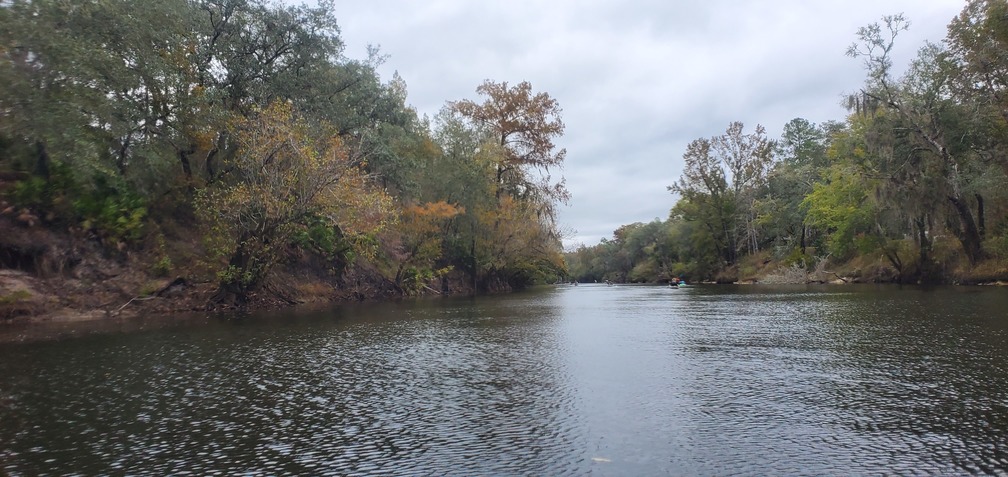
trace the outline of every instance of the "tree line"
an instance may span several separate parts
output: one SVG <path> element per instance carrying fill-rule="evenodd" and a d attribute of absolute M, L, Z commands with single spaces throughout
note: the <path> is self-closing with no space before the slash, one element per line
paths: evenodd
<path fill-rule="evenodd" d="M 178 273 L 184 262 L 204 264 L 219 285 L 217 300 L 238 302 L 265 285 L 278 266 L 299 262 L 320 264 L 337 277 L 348 267 L 366 265 L 408 294 L 420 293 L 448 273 L 464 274 L 479 291 L 553 280 L 565 272 L 555 209 L 569 197 L 562 179 L 552 177 L 566 156 L 554 143 L 564 132 L 560 105 L 546 93 L 535 92 L 530 84 L 487 81 L 476 89 L 480 99 L 448 102 L 434 118 L 421 117 L 406 102 L 407 88 L 400 76 L 384 82 L 375 70 L 386 59 L 374 48 L 365 59 L 346 58 L 336 19 L 337 3 L 323 0 L 315 6 L 285 6 L 263 0 L 121 0 L 105 1 L 13 0 L 0 3 L 0 162 L 0 171 L 16 182 L 2 191 L 7 199 L 48 226 L 100 244 L 113 252 L 140 250 L 156 255 L 152 266 L 164 273 Z M 164 243 L 200 236 L 197 249 L 166 252 Z"/>
<path fill-rule="evenodd" d="M 969 0 L 960 14 L 951 20 L 944 41 L 925 44 L 901 76 L 894 71 L 892 49 L 910 23 L 903 15 L 893 15 L 858 30 L 847 55 L 863 62 L 865 85 L 844 100 L 849 113 L 844 120 L 815 124 L 799 117 L 785 124 L 781 138 L 771 139 L 760 125 L 747 133 L 743 123 L 732 122 L 723 134 L 691 141 L 685 150 L 683 175 L 668 189 L 678 197 L 667 219 L 622 226 L 597 246 L 581 246 L 565 254 L 573 277 L 583 281 L 606 280 L 655 283 L 682 276 L 695 280 L 734 281 L 755 278 L 764 263 L 808 271 L 825 266 L 846 268 L 844 273 L 857 279 L 908 282 L 984 282 L 1008 277 L 1008 93 L 1008 3 L 1003 0 Z"/>

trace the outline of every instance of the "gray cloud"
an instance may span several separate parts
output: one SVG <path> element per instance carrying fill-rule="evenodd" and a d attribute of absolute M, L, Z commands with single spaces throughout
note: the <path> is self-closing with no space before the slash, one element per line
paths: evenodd
<path fill-rule="evenodd" d="M 476 97 L 475 88 L 485 79 L 515 83 L 524 80 L 560 101 L 567 132 L 558 145 L 569 150 L 563 173 L 574 200 L 559 213 L 563 227 L 577 231 L 567 242 L 593 244 L 622 224 L 666 218 L 675 198 L 665 189 L 679 178 L 686 144 L 693 139 L 721 134 L 731 121 L 743 121 L 749 131 L 759 122 L 776 138 L 786 121 L 799 116 L 815 122 L 844 119 L 840 96 L 857 89 L 864 80 L 860 62 L 843 55 L 858 27 L 879 20 L 883 15 L 904 12 L 913 24 L 899 41 L 895 64 L 904 66 L 926 39 L 937 42 L 944 38 L 946 25 L 964 4 L 954 0 L 854 0 L 843 2 L 788 0 L 764 2 L 732 0 L 578 1 L 511 0 L 506 2 L 350 0 L 337 2 L 337 15 L 349 57 L 363 58 L 368 44 L 378 45 L 390 57 L 380 71 L 387 80 L 396 70 L 408 84 L 410 102 L 422 114 L 434 115 L 447 101 Z"/>

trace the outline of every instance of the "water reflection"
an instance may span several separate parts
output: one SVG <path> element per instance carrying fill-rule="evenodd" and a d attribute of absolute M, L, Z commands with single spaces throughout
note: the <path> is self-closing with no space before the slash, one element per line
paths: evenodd
<path fill-rule="evenodd" d="M 794 300 L 804 293 L 794 290 L 756 296 L 744 292 L 729 300 L 711 299 L 705 306 L 724 316 L 725 326 L 698 328 L 697 350 L 718 350 L 714 367 L 702 367 L 697 387 L 708 409 L 717 409 L 707 428 L 727 428 L 736 440 L 732 450 L 742 449 L 744 455 L 762 453 L 772 460 L 798 465 L 792 470 L 820 468 L 829 474 L 857 469 L 936 474 L 991 473 L 1008 465 L 1005 452 L 994 443 L 1006 442 L 1006 377 L 1004 371 L 1006 351 L 1003 339 L 991 339 L 1005 334 L 1005 318 L 992 320 L 1007 304 L 1001 290 L 975 298 L 953 290 L 906 290 L 899 292 L 860 289 L 856 292 L 816 294 L 815 300 Z M 713 455 L 713 461 L 731 461 L 731 456 Z M 734 304 L 741 300 L 748 309 L 742 313 Z M 760 464 L 772 468 L 774 461 Z"/>
<path fill-rule="evenodd" d="M 91 474 L 112 472 L 203 475 L 215 473 L 388 474 L 428 473 L 435 468 L 466 474 L 494 474 L 524 468 L 560 475 L 572 468 L 579 447 L 572 432 L 569 383 L 565 380 L 549 303 L 534 299 L 456 304 L 376 307 L 377 315 L 348 320 L 323 316 L 301 317 L 296 325 L 253 320 L 207 328 L 123 336 L 106 336 L 4 349 L 2 389 L 9 390 L 1 414 L 4 470 L 13 474 L 77 472 Z"/>
<path fill-rule="evenodd" d="M 704 287 L 682 288 L 580 286 L 505 297 L 349 307 L 282 317 L 211 318 L 47 342 L 0 345 L 0 475 L 64 474 L 555 475 L 739 475 L 919 473 L 950 474 L 1004 472 L 1008 467 L 1008 292 L 997 289 L 899 289 L 891 287 Z"/>

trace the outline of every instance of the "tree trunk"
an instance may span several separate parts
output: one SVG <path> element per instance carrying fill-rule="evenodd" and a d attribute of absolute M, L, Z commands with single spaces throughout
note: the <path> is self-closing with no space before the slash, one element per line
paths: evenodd
<path fill-rule="evenodd" d="M 35 144 L 37 153 L 34 174 L 48 181 L 50 177 L 50 158 L 44 143 L 37 140 Z"/>
<path fill-rule="evenodd" d="M 897 272 L 897 282 L 902 284 L 903 278 L 903 266 L 902 261 L 899 256 L 898 250 L 892 249 L 887 244 L 882 247 L 883 253 L 887 259 L 893 266 Z"/>
<path fill-rule="evenodd" d="M 800 249 L 802 256 L 806 253 L 807 244 L 806 239 L 807 231 L 807 227 L 803 224 L 801 228 Z"/>
<path fill-rule="evenodd" d="M 127 161 L 128 152 L 131 145 L 132 133 L 130 133 L 123 139 L 119 149 L 116 165 L 119 173 L 122 177 L 126 175 Z"/>
<path fill-rule="evenodd" d="M 959 198 L 951 195 L 946 197 L 957 211 L 960 223 L 960 228 L 957 232 L 958 237 L 971 264 L 974 265 L 984 258 L 984 252 L 982 246 L 982 239 L 971 211 L 967 204 Z"/>
<path fill-rule="evenodd" d="M 924 267 L 930 260 L 931 250 L 932 248 L 931 241 L 927 235 L 927 222 L 924 216 L 921 216 L 914 219 L 915 226 L 918 236 L 919 256 L 921 267 Z"/>
<path fill-rule="evenodd" d="M 211 183 L 215 181 L 219 172 L 217 166 L 219 156 L 228 154 L 227 145 L 229 137 L 226 133 L 219 133 L 216 141 L 213 147 L 207 153 L 205 164 L 205 170 L 207 174 L 207 180 Z"/>
<path fill-rule="evenodd" d="M 205 168 L 207 175 L 207 179 L 209 182 L 213 182 L 216 176 L 216 171 L 214 163 L 215 158 L 219 151 L 219 149 L 215 147 L 208 152 L 205 163 Z"/>
<path fill-rule="evenodd" d="M 986 237 L 985 222 L 985 213 L 984 200 L 981 194 L 977 193 L 976 192 L 975 196 L 978 206 L 977 204 L 978 233 L 982 241 Z"/>
<path fill-rule="evenodd" d="M 191 186 L 192 178 L 192 169 L 191 164 L 189 159 L 189 155 L 196 151 L 192 148 L 188 148 L 190 149 L 179 150 L 178 155 L 184 174 L 186 180 Z"/>
<path fill-rule="evenodd" d="M 476 240 L 477 239 L 473 238 L 471 244 L 471 259 L 473 287 L 473 296 L 476 296 L 478 293 L 477 276 L 478 277 L 477 269 L 476 246 Z"/>

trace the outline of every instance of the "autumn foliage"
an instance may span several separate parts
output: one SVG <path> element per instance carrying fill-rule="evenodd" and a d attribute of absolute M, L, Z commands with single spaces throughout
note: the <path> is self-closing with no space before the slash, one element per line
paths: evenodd
<path fill-rule="evenodd" d="M 197 210 L 212 227 L 212 238 L 216 240 L 216 250 L 227 257 L 227 266 L 219 275 L 223 288 L 241 297 L 259 286 L 279 257 L 281 249 L 308 218 L 317 218 L 348 236 L 372 235 L 384 228 L 391 208 L 391 199 L 381 191 L 373 188 L 359 165 L 351 161 L 340 139 L 331 128 L 324 125 L 313 127 L 296 115 L 289 103 L 276 102 L 251 117 L 237 119 L 233 125 L 233 135 L 239 140 L 238 153 L 226 166 L 227 172 L 219 185 L 205 189 L 197 200 Z"/>
<path fill-rule="evenodd" d="M 395 281 L 406 292 L 412 294 L 419 293 L 425 282 L 449 271 L 451 267 L 435 267 L 436 261 L 442 257 L 443 239 L 448 222 L 453 218 L 465 212 L 464 208 L 458 207 L 443 201 L 438 201 L 417 205 L 406 206 L 402 212 L 398 228 L 399 242 L 393 254 L 398 264 L 396 268 Z"/>
<path fill-rule="evenodd" d="M 8 189 L 0 181 L 1 200 L 54 230 L 73 230 L 86 239 L 96 237 L 113 250 L 154 264 L 159 276 L 174 275 L 191 283 L 219 283 L 218 299 L 239 304 L 273 289 L 272 276 L 299 276 L 346 296 L 366 296 L 377 288 L 411 294 L 432 292 L 467 293 L 509 289 L 537 281 L 556 280 L 564 266 L 554 259 L 560 248 L 555 207 L 570 196 L 557 173 L 567 154 L 556 144 L 564 129 L 559 102 L 529 84 L 487 81 L 475 90 L 481 99 L 450 102 L 434 119 L 422 118 L 407 102 L 406 83 L 398 76 L 383 81 L 377 71 L 385 56 L 373 49 L 361 60 L 345 54 L 333 2 L 326 0 L 303 5 L 263 0 L 163 0 L 158 2 L 30 0 L 9 0 L 0 11 L 0 177 L 18 178 Z M 343 293 L 362 281 L 372 289 Z"/>

